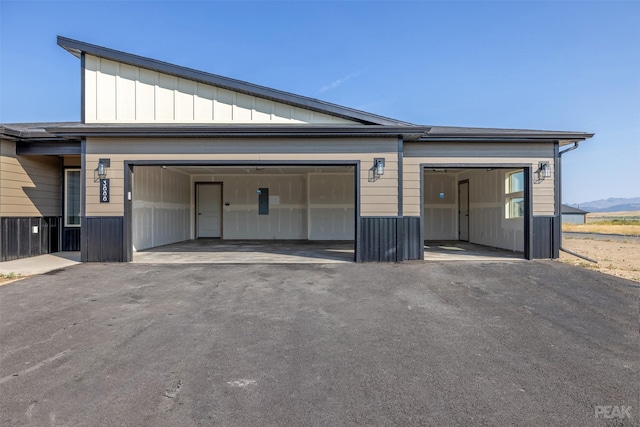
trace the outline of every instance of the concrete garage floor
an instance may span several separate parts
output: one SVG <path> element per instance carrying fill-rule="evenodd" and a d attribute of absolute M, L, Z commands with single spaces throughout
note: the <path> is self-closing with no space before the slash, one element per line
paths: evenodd
<path fill-rule="evenodd" d="M 524 260 L 524 253 L 515 252 L 493 247 L 485 246 L 462 241 L 425 241 L 425 252 L 424 257 L 425 261 L 489 261 L 493 262 L 500 261 L 509 261 Z"/>
<path fill-rule="evenodd" d="M 197 239 L 135 252 L 133 262 L 151 264 L 173 263 L 178 264 L 207 263 L 244 264 L 261 263 L 279 264 L 286 263 L 341 263 L 354 261 L 354 242 L 300 241 L 242 241 L 211 239 Z M 505 261 L 524 260 L 521 253 L 459 241 L 426 241 L 424 260 L 431 261 Z"/>
<path fill-rule="evenodd" d="M 354 242 L 300 241 L 242 241 L 211 239 L 197 239 L 135 252 L 132 262 L 149 264 L 170 263 L 184 264 L 195 263 L 215 263 L 236 264 L 267 263 L 271 264 L 292 263 L 342 263 L 354 261 Z"/>
<path fill-rule="evenodd" d="M 509 262 L 441 262 L 396 264 L 168 265 L 86 263 L 0 286 L 0 425 L 246 426 L 315 425 L 637 425 L 639 420 L 638 287 L 636 283 L 552 261 Z M 630 407 L 632 418 L 596 419 L 596 408 L 608 405 Z"/>

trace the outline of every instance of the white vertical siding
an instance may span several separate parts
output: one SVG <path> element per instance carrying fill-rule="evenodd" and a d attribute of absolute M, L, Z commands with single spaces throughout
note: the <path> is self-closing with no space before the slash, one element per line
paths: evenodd
<path fill-rule="evenodd" d="M 136 118 L 136 81 L 138 78 L 138 68 L 126 65 L 127 64 L 120 64 L 120 72 L 116 79 L 117 91 L 116 107 L 117 119 L 119 121 L 134 121 Z"/>
<path fill-rule="evenodd" d="M 91 123 L 284 123 L 346 124 L 355 122 L 346 119 L 307 110 L 265 99 L 234 92 L 202 83 L 188 80 L 169 75 L 92 56 L 85 55 L 85 122 Z"/>
<path fill-rule="evenodd" d="M 157 73 L 144 69 L 139 69 L 138 72 L 139 78 L 136 82 L 136 100 L 135 104 L 136 118 L 131 121 L 144 122 L 151 122 L 155 121 L 155 103 L 145 102 L 149 99 L 155 99 L 155 89 L 158 83 L 158 77 Z M 99 122 L 104 120 L 96 115 L 90 117 L 88 113 L 86 122 Z M 100 95 L 104 97 L 108 95 Z"/>

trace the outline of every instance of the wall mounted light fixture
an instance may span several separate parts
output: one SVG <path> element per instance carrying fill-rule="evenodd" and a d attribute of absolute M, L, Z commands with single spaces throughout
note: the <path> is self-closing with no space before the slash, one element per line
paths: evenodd
<path fill-rule="evenodd" d="M 539 166 L 537 172 L 539 180 L 540 181 L 541 181 L 551 176 L 551 171 L 549 162 L 539 162 Z"/>
<path fill-rule="evenodd" d="M 385 159 L 386 158 L 374 158 L 374 171 L 375 175 L 380 176 L 384 175 Z"/>
<path fill-rule="evenodd" d="M 110 159 L 100 158 L 98 163 L 98 167 L 94 170 L 94 182 L 97 182 L 102 179 L 106 179 L 107 174 L 107 170 L 110 166 Z"/>

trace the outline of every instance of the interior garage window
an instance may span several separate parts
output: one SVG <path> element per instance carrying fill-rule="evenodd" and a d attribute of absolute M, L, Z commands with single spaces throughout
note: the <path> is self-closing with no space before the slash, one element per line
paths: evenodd
<path fill-rule="evenodd" d="M 506 174 L 505 185 L 505 214 L 506 218 L 520 218 L 524 217 L 524 172 L 521 170 L 512 172 Z"/>
<path fill-rule="evenodd" d="M 80 169 L 67 169 L 65 171 L 64 216 L 65 220 L 63 224 L 67 227 L 80 227 Z"/>

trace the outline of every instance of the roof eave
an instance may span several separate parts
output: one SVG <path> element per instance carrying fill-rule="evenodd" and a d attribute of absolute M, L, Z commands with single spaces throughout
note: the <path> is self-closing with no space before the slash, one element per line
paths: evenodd
<path fill-rule="evenodd" d="M 237 137 L 249 138 L 300 137 L 382 137 L 401 136 L 408 140 L 414 140 L 428 132 L 429 128 L 417 126 L 397 126 L 363 125 L 340 126 L 288 125 L 277 126 L 271 125 L 213 125 L 107 125 L 90 125 L 50 127 L 45 130 L 57 136 L 67 138 L 98 137 Z"/>

